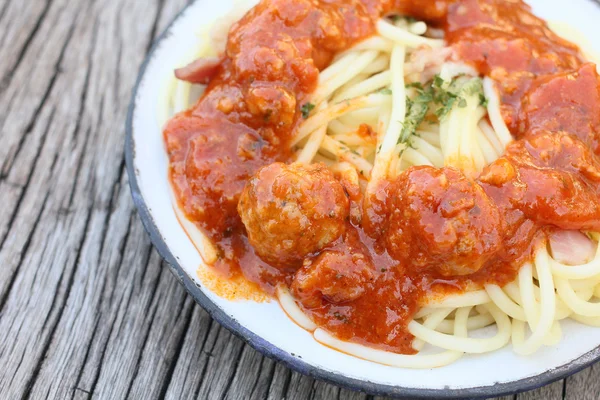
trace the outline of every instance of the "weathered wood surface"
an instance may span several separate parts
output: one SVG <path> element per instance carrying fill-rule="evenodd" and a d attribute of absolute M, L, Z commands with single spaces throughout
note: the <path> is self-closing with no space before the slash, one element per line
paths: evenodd
<path fill-rule="evenodd" d="M 264 357 L 220 327 L 188 296 L 154 251 L 132 206 L 123 159 L 124 122 L 131 91 L 140 65 L 152 42 L 187 0 L 0 0 L 0 399 L 120 399 L 124 398 L 217 399 L 367 399 L 366 395 L 355 393 L 299 375 Z M 600 370 L 594 366 L 560 383 L 513 397 L 520 399 L 598 399 L 600 395 Z"/>

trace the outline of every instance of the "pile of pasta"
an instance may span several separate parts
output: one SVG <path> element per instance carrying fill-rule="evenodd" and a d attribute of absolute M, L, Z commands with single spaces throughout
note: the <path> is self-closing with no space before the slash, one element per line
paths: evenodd
<path fill-rule="evenodd" d="M 379 20 L 376 35 L 337 56 L 332 64 L 321 72 L 317 91 L 301 108 L 303 120 L 291 142 L 299 163 L 323 162 L 335 170 L 356 174 L 365 192 L 379 179 L 392 177 L 412 166 L 427 165 L 436 167 L 453 166 L 473 176 L 502 155 L 512 138 L 500 112 L 500 104 L 491 79 L 479 77 L 476 71 L 454 59 L 443 39 L 443 32 L 427 26 L 424 22 L 398 16 Z M 513 350 L 520 355 L 532 354 L 541 347 L 556 345 L 562 337 L 560 321 L 569 318 L 587 325 L 600 327 L 600 251 L 587 263 L 580 265 L 566 265 L 554 259 L 547 245 L 538 249 L 533 262 L 522 266 L 515 281 L 503 287 L 491 285 L 461 295 L 451 296 L 423 305 L 407 327 L 415 337 L 413 348 L 420 352 L 415 355 L 401 355 L 339 340 L 314 324 L 285 287 L 278 288 L 278 298 L 283 309 L 298 325 L 313 333 L 317 341 L 351 355 L 390 366 L 410 368 L 432 368 L 450 364 L 465 355 L 492 352 L 512 343 Z M 202 93 L 203 88 L 170 78 L 161 99 L 159 119 L 162 124 L 175 113 L 188 109 Z M 244 9 L 219 24 L 216 34 L 205 29 L 199 36 L 199 47 L 181 65 L 199 57 L 217 54 L 222 43 L 209 38 L 221 37 Z M 192 223 L 184 225 L 197 243 L 198 249 L 211 246 Z M 587 234 L 598 245 L 600 237 L 596 232 Z"/>

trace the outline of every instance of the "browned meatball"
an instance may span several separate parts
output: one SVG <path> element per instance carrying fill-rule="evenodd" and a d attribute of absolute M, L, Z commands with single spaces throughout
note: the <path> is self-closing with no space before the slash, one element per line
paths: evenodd
<path fill-rule="evenodd" d="M 315 308 L 321 306 L 324 300 L 335 304 L 339 304 L 355 300 L 362 296 L 375 277 L 373 264 L 358 235 L 352 230 L 346 237 L 343 245 L 333 249 L 324 251 L 316 257 L 305 259 L 303 267 L 297 271 L 291 286 L 293 294 L 306 308 Z"/>
<path fill-rule="evenodd" d="M 524 138 L 511 144 L 503 157 L 497 160 L 482 171 L 479 179 L 485 191 L 502 207 L 520 210 L 526 217 L 540 225 L 554 226 L 566 230 L 597 231 L 600 227 L 600 161 L 589 146 L 576 136 L 565 132 L 538 132 L 536 136 Z"/>
<path fill-rule="evenodd" d="M 498 251 L 502 241 L 500 236 L 501 226 L 500 214 L 494 202 L 489 198 L 480 185 L 466 177 L 461 171 L 451 168 L 416 167 L 410 169 L 399 177 L 391 191 L 395 194 L 391 203 L 389 226 L 385 239 L 388 252 L 395 258 L 418 268 L 433 268 L 444 276 L 467 275 L 478 271 L 486 261 Z"/>
<path fill-rule="evenodd" d="M 305 165 L 297 163 L 290 165 L 275 163 L 260 169 L 250 180 L 243 191 L 238 207 L 238 211 L 246 228 L 249 240 L 259 256 L 266 261 L 277 266 L 300 266 L 305 257 L 322 249 L 343 234 L 349 212 L 349 202 L 342 186 L 324 164 Z"/>

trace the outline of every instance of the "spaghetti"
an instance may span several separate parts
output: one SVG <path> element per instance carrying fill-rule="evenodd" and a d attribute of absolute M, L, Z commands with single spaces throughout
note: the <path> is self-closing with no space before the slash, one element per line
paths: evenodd
<path fill-rule="evenodd" d="M 266 186 L 254 182 L 275 173 L 267 168 L 250 180 L 239 207 L 236 199 L 244 184 L 230 192 L 219 190 L 221 198 L 235 198 L 233 220 L 237 220 L 236 205 L 249 233 L 249 239 L 229 231 L 230 219 L 199 229 L 198 220 L 210 202 L 184 201 L 196 187 L 172 172 L 171 178 L 181 213 L 197 223 L 186 221 L 184 227 L 210 264 L 228 265 L 225 272 L 231 274 L 232 255 L 251 254 L 246 261 L 260 266 L 257 270 L 241 270 L 247 278 L 264 284 L 273 291 L 288 316 L 323 344 L 360 358 L 392 366 L 408 368 L 433 368 L 450 364 L 465 355 L 492 352 L 511 343 L 516 353 L 526 355 L 560 342 L 560 321 L 568 317 L 591 326 L 600 326 L 600 237 L 589 222 L 579 227 L 568 221 L 535 225 L 507 205 L 501 205 L 507 219 L 522 218 L 515 231 L 531 229 L 521 243 L 505 239 L 509 245 L 523 249 L 501 254 L 510 262 L 495 263 L 487 260 L 498 249 L 479 250 L 486 259 L 468 266 L 441 255 L 433 262 L 446 265 L 433 267 L 423 261 L 422 268 L 439 271 L 424 279 L 426 289 L 418 285 L 419 268 L 415 274 L 397 271 L 399 263 L 418 263 L 399 254 L 413 242 L 396 243 L 376 230 L 402 232 L 407 225 L 406 211 L 395 226 L 391 215 L 377 215 L 382 197 L 413 190 L 408 177 L 415 173 L 430 182 L 450 180 L 484 187 L 471 198 L 463 193 L 455 202 L 473 201 L 478 210 L 481 196 L 497 199 L 512 196 L 508 173 L 531 174 L 512 135 L 523 137 L 518 123 L 518 99 L 498 89 L 497 76 L 483 76 L 477 62 L 456 36 L 444 37 L 435 22 L 446 16 L 424 15 L 433 25 L 394 13 L 376 21 L 371 36 L 353 38 L 354 44 L 337 53 L 319 73 L 314 90 L 295 96 L 300 103 L 292 105 L 300 114 L 281 152 L 298 165 L 315 164 L 313 170 L 325 183 L 334 173 L 350 200 L 336 200 L 337 208 L 329 210 L 328 232 L 338 229 L 349 231 L 328 247 L 304 238 L 270 247 L 266 256 L 256 246 L 251 223 L 262 215 L 248 203 L 265 190 L 278 190 L 280 176 Z M 220 86 L 225 79 L 232 79 L 226 69 L 240 60 L 235 57 L 228 61 L 208 87 L 171 79 L 161 100 L 159 118 L 164 125 L 172 115 L 196 107 L 215 107 L 226 115 L 237 110 L 235 104 L 223 100 L 223 91 L 236 98 L 240 87 Z M 412 287 L 399 289 L 395 300 L 401 309 L 387 309 L 387 317 L 400 321 L 393 340 L 383 343 L 381 338 L 392 334 L 390 328 L 374 334 L 357 313 L 375 304 L 363 298 L 369 279 Z M 178 161 L 174 155 L 191 124 L 197 129 L 213 129 L 210 121 L 190 117 L 187 111 L 168 123 L 165 135 L 174 172 L 201 168 L 189 160 L 202 155 L 201 145 L 211 147 L 213 138 L 186 144 L 186 156 Z M 554 65 L 556 70 L 576 71 L 573 79 L 584 79 L 576 48 L 545 30 L 546 38 L 571 57 L 571 66 Z M 228 47 L 235 45 L 243 22 L 255 21 L 285 3 L 265 1 L 246 15 L 230 35 Z M 224 53 L 225 41 L 208 41 L 209 33 L 202 33 L 198 50 L 186 61 Z M 283 115 L 288 94 L 285 90 L 251 86 L 278 104 L 277 113 Z M 319 286 L 319 299 L 315 303 L 312 283 L 319 268 L 336 277 L 329 286 Z M 239 134 L 267 153 L 273 150 L 257 139 L 243 127 Z M 468 3 L 458 1 L 446 11 L 454 21 L 469 10 L 455 11 Z M 284 199 L 278 212 L 296 218 L 303 208 L 290 209 Z M 580 146 L 572 138 L 555 135 L 563 146 Z M 274 170 L 303 177 L 304 167 Z M 475 225 L 473 229 L 492 238 L 496 231 Z M 287 251 L 285 266 L 276 265 L 277 253 Z M 269 125 L 275 111 L 265 108 L 262 118 Z M 365 247 L 376 249 L 367 255 L 349 252 Z M 575 266 L 571 264 L 577 248 L 584 254 Z M 530 147 L 551 139 L 527 138 Z M 264 54 L 264 58 L 273 70 L 278 61 Z M 336 219 L 346 207 L 349 223 Z M 277 114 L 277 126 L 289 125 L 289 121 Z M 310 229 L 326 223 L 310 214 L 314 219 Z M 295 257 L 307 245 L 311 256 Z M 330 205 L 307 199 L 316 209 Z M 387 303 L 392 289 L 378 287 L 385 294 Z M 490 7 L 512 7 L 491 0 Z M 518 4 L 516 15 L 530 11 Z M 219 200 L 214 204 L 227 210 L 227 202 Z M 535 127 L 535 111 L 526 123 Z M 563 26 L 559 32 L 573 40 Z M 413 12 L 407 0 L 403 11 Z M 572 251 L 564 250 L 564 242 L 568 241 Z M 295 182 L 302 189 L 307 180 Z M 258 167 L 247 160 L 253 172 Z"/>

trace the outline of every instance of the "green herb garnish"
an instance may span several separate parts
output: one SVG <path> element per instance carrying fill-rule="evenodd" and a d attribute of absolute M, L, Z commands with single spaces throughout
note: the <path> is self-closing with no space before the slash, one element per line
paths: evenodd
<path fill-rule="evenodd" d="M 398 143 L 409 143 L 411 137 L 415 134 L 418 127 L 423 121 L 429 109 L 429 102 L 412 100 L 407 97 L 407 109 L 402 131 Z"/>
<path fill-rule="evenodd" d="M 412 88 L 423 89 L 423 84 L 419 82 L 413 82 L 405 85 L 406 88 Z"/>
<path fill-rule="evenodd" d="M 401 134 L 398 143 L 404 143 L 408 146 L 412 146 L 411 137 L 416 134 L 418 127 L 426 120 L 431 121 L 431 116 L 428 115 L 431 109 L 439 121 L 443 120 L 455 106 L 462 108 L 467 107 L 467 96 L 478 96 L 481 105 L 485 107 L 487 104 L 487 100 L 484 95 L 482 81 L 478 78 L 469 79 L 463 76 L 457 76 L 449 82 L 445 82 L 438 74 L 431 81 L 426 84 L 415 82 L 406 84 L 406 88 L 414 89 L 416 95 L 411 98 L 407 96 L 406 103 L 406 113 Z"/>
<path fill-rule="evenodd" d="M 301 108 L 302 117 L 307 120 L 311 112 L 315 107 L 315 105 L 309 102 L 307 103 L 305 103 Z"/>
<path fill-rule="evenodd" d="M 407 87 L 414 88 L 418 94 L 412 99 L 407 96 L 406 101 L 406 113 L 402 131 L 399 139 L 399 143 L 410 143 L 410 137 L 415 134 L 418 127 L 424 120 L 429 110 L 431 104 L 434 100 L 434 91 L 431 85 L 424 87 L 418 82 L 407 84 Z"/>
<path fill-rule="evenodd" d="M 455 105 L 461 108 L 467 107 L 467 96 L 478 96 L 481 106 L 487 106 L 487 100 L 483 93 L 483 87 L 481 79 L 475 78 L 469 80 L 465 82 L 464 76 L 455 77 L 447 86 L 441 77 L 436 76 L 433 81 L 433 87 L 435 91 L 435 102 L 440 106 L 435 113 L 437 117 L 441 120 L 445 118 Z"/>

